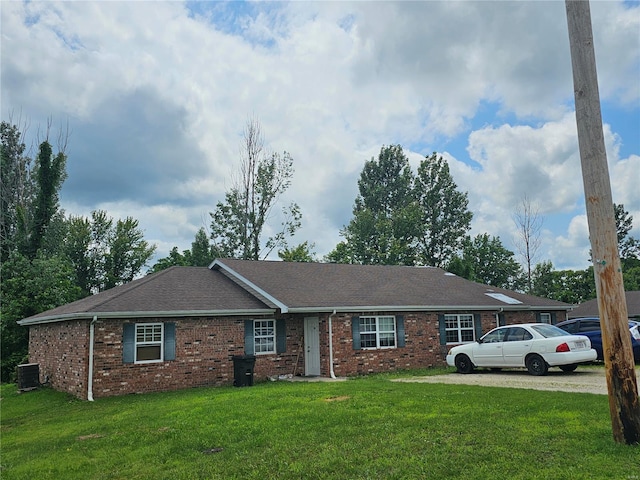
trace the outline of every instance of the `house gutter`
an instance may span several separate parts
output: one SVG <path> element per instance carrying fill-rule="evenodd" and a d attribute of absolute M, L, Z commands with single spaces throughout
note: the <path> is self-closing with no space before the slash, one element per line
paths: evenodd
<path fill-rule="evenodd" d="M 94 401 L 93 395 L 93 391 L 92 387 L 93 381 L 94 354 L 94 334 L 95 324 L 98 318 L 95 314 L 89 326 L 89 352 L 88 375 L 88 386 L 87 397 L 88 401 Z"/>
<path fill-rule="evenodd" d="M 328 318 L 329 338 L 329 350 L 330 376 L 332 379 L 336 379 L 333 364 L 333 358 L 332 325 L 332 317 L 336 314 L 336 310 L 334 308 L 333 313 L 330 314 Z"/>

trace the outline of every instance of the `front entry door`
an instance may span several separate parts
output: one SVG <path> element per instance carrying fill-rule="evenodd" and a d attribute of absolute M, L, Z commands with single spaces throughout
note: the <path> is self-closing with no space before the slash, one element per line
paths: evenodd
<path fill-rule="evenodd" d="M 319 321 L 318 317 L 308 317 L 304 319 L 304 343 L 305 353 L 304 357 L 305 361 L 305 376 L 316 376 L 320 375 L 320 353 L 319 330 Z"/>

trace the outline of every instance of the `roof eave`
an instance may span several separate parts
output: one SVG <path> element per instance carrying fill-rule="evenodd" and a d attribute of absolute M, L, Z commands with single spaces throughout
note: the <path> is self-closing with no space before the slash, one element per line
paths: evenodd
<path fill-rule="evenodd" d="M 401 306 L 393 305 L 373 305 L 351 306 L 333 306 L 311 307 L 290 307 L 287 313 L 311 313 L 315 312 L 320 313 L 335 312 L 358 312 L 391 311 L 427 311 L 431 312 L 442 311 L 460 311 L 464 310 L 481 311 L 519 311 L 526 310 L 530 311 L 534 310 L 539 311 L 566 311 L 571 310 L 571 306 L 536 306 L 521 304 L 515 305 L 411 305 L 405 305 Z"/>
<path fill-rule="evenodd" d="M 101 319 L 124 318 L 156 318 L 179 317 L 208 317 L 231 316 L 262 315 L 274 315 L 275 309 L 254 309 L 238 310 L 228 309 L 226 310 L 204 310 L 148 311 L 99 312 L 83 312 L 24 319 L 17 322 L 20 326 L 25 326 L 74 320 L 81 320 L 90 319 L 97 317 Z"/>

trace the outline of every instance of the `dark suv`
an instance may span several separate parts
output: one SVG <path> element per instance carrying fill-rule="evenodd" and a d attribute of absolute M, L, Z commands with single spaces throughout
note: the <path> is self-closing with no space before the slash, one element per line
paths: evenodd
<path fill-rule="evenodd" d="M 584 335 L 590 338 L 592 347 L 597 351 L 597 360 L 604 360 L 603 351 L 601 327 L 599 318 L 595 317 L 579 318 L 560 322 L 556 326 L 572 334 L 577 334 Z M 630 320 L 629 323 L 634 360 L 636 364 L 640 364 L 640 322 Z"/>

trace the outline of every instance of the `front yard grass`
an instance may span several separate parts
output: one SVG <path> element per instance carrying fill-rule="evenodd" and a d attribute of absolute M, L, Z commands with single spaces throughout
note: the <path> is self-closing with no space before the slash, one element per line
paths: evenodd
<path fill-rule="evenodd" d="M 611 479 L 640 480 L 640 446 L 617 445 L 612 438 L 607 396 L 601 395 L 419 383 L 398 383 L 389 381 L 398 374 L 373 376 L 335 383 L 269 382 L 243 388 L 202 388 L 175 392 L 108 398 L 87 402 L 47 389 L 18 394 L 15 385 L 2 385 L 0 478 L 8 480 L 21 479 L 348 479 Z"/>

